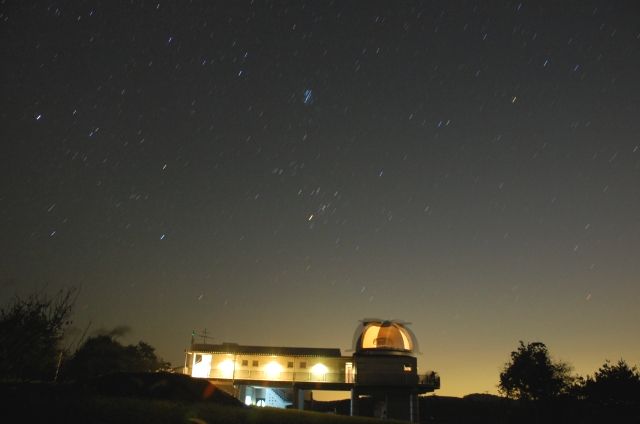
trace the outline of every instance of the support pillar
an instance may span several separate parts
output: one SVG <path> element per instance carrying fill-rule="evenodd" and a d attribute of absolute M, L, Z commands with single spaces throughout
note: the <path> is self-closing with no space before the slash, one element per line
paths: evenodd
<path fill-rule="evenodd" d="M 414 393 L 410 393 L 409 396 L 409 421 L 413 423 L 418 423 L 420 418 L 419 415 L 419 400 L 418 395 Z"/>
<path fill-rule="evenodd" d="M 358 396 L 357 392 L 355 388 L 352 388 L 351 391 L 350 413 L 350 416 L 357 416 L 359 411 L 358 410 Z"/>
<path fill-rule="evenodd" d="M 415 423 L 416 422 L 414 416 L 414 396 L 411 392 L 411 394 L 409 394 L 409 420 L 411 423 Z"/>
<path fill-rule="evenodd" d="M 304 410 L 305 390 L 294 386 L 293 391 L 293 405 L 294 409 L 303 410 Z"/>
<path fill-rule="evenodd" d="M 237 392 L 236 398 L 242 402 L 243 404 L 246 403 L 246 397 L 248 394 L 251 398 L 251 403 L 255 402 L 252 389 L 246 385 L 238 385 L 236 389 L 236 394 Z"/>

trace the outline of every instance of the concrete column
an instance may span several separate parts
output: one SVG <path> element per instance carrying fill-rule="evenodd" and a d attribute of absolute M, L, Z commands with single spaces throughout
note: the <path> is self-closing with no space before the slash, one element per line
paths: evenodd
<path fill-rule="evenodd" d="M 410 422 L 414 423 L 418 423 L 419 421 L 419 400 L 418 395 L 414 393 L 410 393 L 409 396 L 409 418 Z"/>
<path fill-rule="evenodd" d="M 296 388 L 294 392 L 294 395 L 296 399 L 296 409 L 303 410 L 304 410 L 305 390 Z"/>
<path fill-rule="evenodd" d="M 413 423 L 415 423 L 416 422 L 414 416 L 414 396 L 413 394 L 409 394 L 409 421 Z"/>
<path fill-rule="evenodd" d="M 246 391 L 246 386 L 242 385 L 238 385 L 235 389 L 237 399 L 244 403 L 245 399 Z"/>
<path fill-rule="evenodd" d="M 358 395 L 355 388 L 352 388 L 351 391 L 350 413 L 350 416 L 357 416 L 358 414 Z"/>
<path fill-rule="evenodd" d="M 292 405 L 294 409 L 303 410 L 304 410 L 304 404 L 306 391 L 304 389 L 300 389 L 299 387 L 294 386 L 293 389 L 293 394 Z"/>

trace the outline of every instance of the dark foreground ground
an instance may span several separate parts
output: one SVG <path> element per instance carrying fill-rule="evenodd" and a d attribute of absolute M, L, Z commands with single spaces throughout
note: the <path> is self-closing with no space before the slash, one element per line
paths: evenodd
<path fill-rule="evenodd" d="M 1 402 L 0 423 L 32 422 L 79 423 L 138 423 L 277 424 L 311 423 L 316 424 L 371 424 L 381 422 L 373 419 L 348 417 L 349 401 L 323 402 L 311 401 L 305 407 L 316 412 L 247 407 L 226 393 L 205 381 L 175 374 L 116 374 L 86 381 L 60 384 L 40 383 L 0 383 L 0 396 Z M 640 405 L 599 405 L 568 399 L 545 404 L 524 404 L 489 395 L 471 395 L 464 398 L 432 396 L 419 399 L 420 422 L 424 424 L 473 424 L 477 423 L 512 424 L 575 423 L 584 424 L 640 424 Z M 372 407 L 363 398 L 360 409 L 363 414 L 371 413 Z"/>
<path fill-rule="evenodd" d="M 599 405 L 573 399 L 560 400 L 549 403 L 526 404 L 491 395 L 475 394 L 463 398 L 432 396 L 420 398 L 419 403 L 420 424 L 478 424 L 482 423 L 501 424 L 609 424 L 640 424 L 640 405 Z M 349 400 L 332 402 L 313 402 L 307 406 L 317 411 L 326 411 L 341 414 L 348 414 L 349 408 Z M 372 405 L 367 405 L 366 400 L 361 402 L 361 411 L 366 414 L 372 410 Z"/>
<path fill-rule="evenodd" d="M 78 423 L 123 424 L 134 423 L 175 424 L 182 423 L 213 424 L 296 424 L 300 423 L 323 424 L 374 424 L 380 421 L 364 418 L 355 418 L 327 413 L 248 407 L 205 381 L 180 375 L 155 373 L 151 374 L 116 374 L 87 381 L 61 384 L 41 383 L 0 383 L 0 423 Z"/>

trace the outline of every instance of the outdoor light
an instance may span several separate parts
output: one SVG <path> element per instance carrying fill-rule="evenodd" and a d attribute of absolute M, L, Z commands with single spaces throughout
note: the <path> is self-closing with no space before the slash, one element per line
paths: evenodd
<path fill-rule="evenodd" d="M 219 363 L 218 368 L 221 373 L 221 378 L 226 378 L 230 379 L 233 378 L 234 364 L 234 363 L 230 358 Z"/>
<path fill-rule="evenodd" d="M 316 363 L 311 369 L 311 373 L 315 376 L 322 377 L 328 372 L 328 368 L 323 364 L 321 363 Z"/>
<path fill-rule="evenodd" d="M 282 370 L 282 366 L 276 362 L 274 361 L 269 363 L 265 366 L 265 371 L 268 377 L 271 378 L 275 378 L 279 376 L 279 374 Z"/>

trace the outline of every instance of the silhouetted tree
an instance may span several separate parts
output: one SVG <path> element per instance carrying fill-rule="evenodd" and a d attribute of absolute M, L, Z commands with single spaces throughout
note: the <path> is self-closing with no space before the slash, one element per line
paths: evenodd
<path fill-rule="evenodd" d="M 86 377 L 94 377 L 115 372 L 152 372 L 169 368 L 169 364 L 156 356 L 154 348 L 148 344 L 141 341 L 136 345 L 122 345 L 112 337 L 108 335 L 100 335 L 88 339 L 64 366 L 63 375 L 65 379 L 76 379 Z"/>
<path fill-rule="evenodd" d="M 586 399 L 596 402 L 604 404 L 612 405 L 624 403 L 640 403 L 640 373 L 636 367 L 631 367 L 621 358 L 617 363 L 613 365 L 607 360 L 595 373 L 593 377 L 587 376 L 584 385 L 583 392 Z"/>
<path fill-rule="evenodd" d="M 523 400 L 540 400 L 553 398 L 568 392 L 573 379 L 570 375 L 570 368 L 568 364 L 561 362 L 552 362 L 546 344 L 539 342 L 534 342 L 526 345 L 521 341 L 517 350 L 511 353 L 511 361 L 505 364 L 504 368 L 500 375 L 499 390 L 508 397 Z"/>
<path fill-rule="evenodd" d="M 40 293 L 31 295 L 26 298 L 16 297 L 7 308 L 0 310 L 0 378 L 7 379 L 30 380 L 52 380 L 56 374 L 56 369 L 62 350 L 60 344 L 65 330 L 71 322 L 70 316 L 74 303 L 77 290 L 72 288 L 60 291 L 52 297 Z"/>

